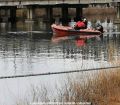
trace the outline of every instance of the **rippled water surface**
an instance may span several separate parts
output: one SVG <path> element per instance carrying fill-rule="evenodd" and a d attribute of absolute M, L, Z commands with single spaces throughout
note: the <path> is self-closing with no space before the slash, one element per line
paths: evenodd
<path fill-rule="evenodd" d="M 119 25 L 118 25 L 111 23 L 106 23 L 105 21 L 101 24 L 104 26 L 105 32 L 102 37 L 95 37 L 84 39 L 78 39 L 74 37 L 64 38 L 53 38 L 52 35 L 51 29 L 49 24 L 41 23 L 43 22 L 35 23 L 25 23 L 19 22 L 14 25 L 9 24 L 1 23 L 0 30 L 1 31 L 0 36 L 0 77 L 8 76 L 23 75 L 31 74 L 46 73 L 52 72 L 71 71 L 77 70 L 94 68 L 103 67 L 117 66 L 120 64 L 116 63 L 119 60 L 120 56 L 120 38 Z M 3 104 L 8 105 L 10 101 L 11 104 L 15 103 L 17 99 L 18 100 L 26 96 L 26 93 L 29 89 L 31 85 L 32 84 L 36 85 L 41 84 L 45 84 L 48 86 L 52 86 L 56 81 L 59 85 L 60 83 L 58 82 L 61 77 L 65 78 L 65 75 L 50 75 L 52 76 L 47 76 L 29 77 L 21 78 L 1 79 L 0 81 L 1 85 L 0 90 L 0 103 Z"/>

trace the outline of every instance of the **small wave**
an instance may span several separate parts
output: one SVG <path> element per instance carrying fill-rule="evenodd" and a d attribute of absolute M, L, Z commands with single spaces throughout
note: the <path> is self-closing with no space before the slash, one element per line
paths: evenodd
<path fill-rule="evenodd" d="M 9 31 L 11 32 L 7 32 L 7 34 L 17 34 L 15 35 L 19 34 L 17 35 L 23 34 L 27 34 L 31 33 L 36 34 L 49 34 L 53 32 L 50 31 Z"/>

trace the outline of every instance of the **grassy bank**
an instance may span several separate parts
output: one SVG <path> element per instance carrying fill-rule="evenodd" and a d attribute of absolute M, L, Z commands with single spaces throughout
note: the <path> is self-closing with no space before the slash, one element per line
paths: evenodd
<path fill-rule="evenodd" d="M 56 88 L 56 92 L 58 92 L 54 94 L 57 94 L 56 97 L 52 97 L 55 95 L 53 95 L 54 91 L 52 91 L 53 93 L 48 92 L 47 87 L 42 86 L 41 88 L 36 87 L 32 87 L 30 92 L 31 92 L 28 99 L 30 100 L 28 102 L 27 98 L 23 101 L 19 101 L 18 100 L 17 105 L 29 105 L 30 102 L 34 102 L 49 101 L 51 100 L 53 103 L 53 101 L 62 102 L 82 102 L 92 102 L 92 105 L 120 105 L 120 69 L 116 69 L 118 70 L 99 71 L 96 73 L 91 74 L 87 73 L 87 75 L 83 73 L 82 75 L 86 75 L 85 77 L 81 79 L 78 75 L 77 79 L 76 76 L 74 79 L 69 76 L 62 87 L 60 88 Z"/>
<path fill-rule="evenodd" d="M 88 77 L 81 82 L 80 80 L 75 80 L 71 81 L 70 79 L 68 86 L 67 84 L 65 88 L 66 90 L 64 92 L 63 99 L 65 99 L 65 101 L 71 101 L 71 100 L 75 102 L 84 101 L 92 102 L 93 104 L 94 105 L 120 105 L 120 72 L 119 70 L 115 71 L 117 70 L 113 70 L 108 72 L 104 71 L 100 71 L 98 74 L 91 76 Z"/>

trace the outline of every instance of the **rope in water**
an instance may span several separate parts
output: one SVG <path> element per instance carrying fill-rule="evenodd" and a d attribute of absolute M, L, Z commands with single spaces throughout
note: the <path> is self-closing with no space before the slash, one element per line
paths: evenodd
<path fill-rule="evenodd" d="M 120 66 L 116 66 L 114 67 L 109 67 L 97 68 L 89 69 L 75 70 L 67 71 L 53 72 L 42 73 L 34 74 L 18 75 L 10 76 L 1 76 L 0 79 L 14 78 L 27 77 L 40 76 L 50 75 L 61 74 L 73 73 L 78 72 L 92 71 L 98 70 L 102 70 L 111 69 L 116 69 L 120 68 Z"/>

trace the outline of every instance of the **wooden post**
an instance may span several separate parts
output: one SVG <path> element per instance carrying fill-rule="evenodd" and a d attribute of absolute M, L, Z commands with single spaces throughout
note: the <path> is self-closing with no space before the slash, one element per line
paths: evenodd
<path fill-rule="evenodd" d="M 51 21 L 53 16 L 53 12 L 52 7 L 48 7 L 47 6 L 46 11 L 47 20 Z"/>
<path fill-rule="evenodd" d="M 11 7 L 10 10 L 10 20 L 9 21 L 13 23 L 17 22 L 16 21 L 16 11 L 17 7 Z"/>
<path fill-rule="evenodd" d="M 33 20 L 33 8 L 32 7 L 28 7 L 27 10 L 27 20 L 29 21 Z"/>
<path fill-rule="evenodd" d="M 120 5 L 118 5 L 117 8 L 117 18 L 120 19 Z"/>
<path fill-rule="evenodd" d="M 68 8 L 65 4 L 62 8 L 62 18 L 63 22 L 67 22 L 68 20 Z"/>
<path fill-rule="evenodd" d="M 82 7 L 77 7 L 76 10 L 76 18 L 77 20 L 76 21 L 80 20 L 78 19 L 81 18 L 83 14 Z"/>

